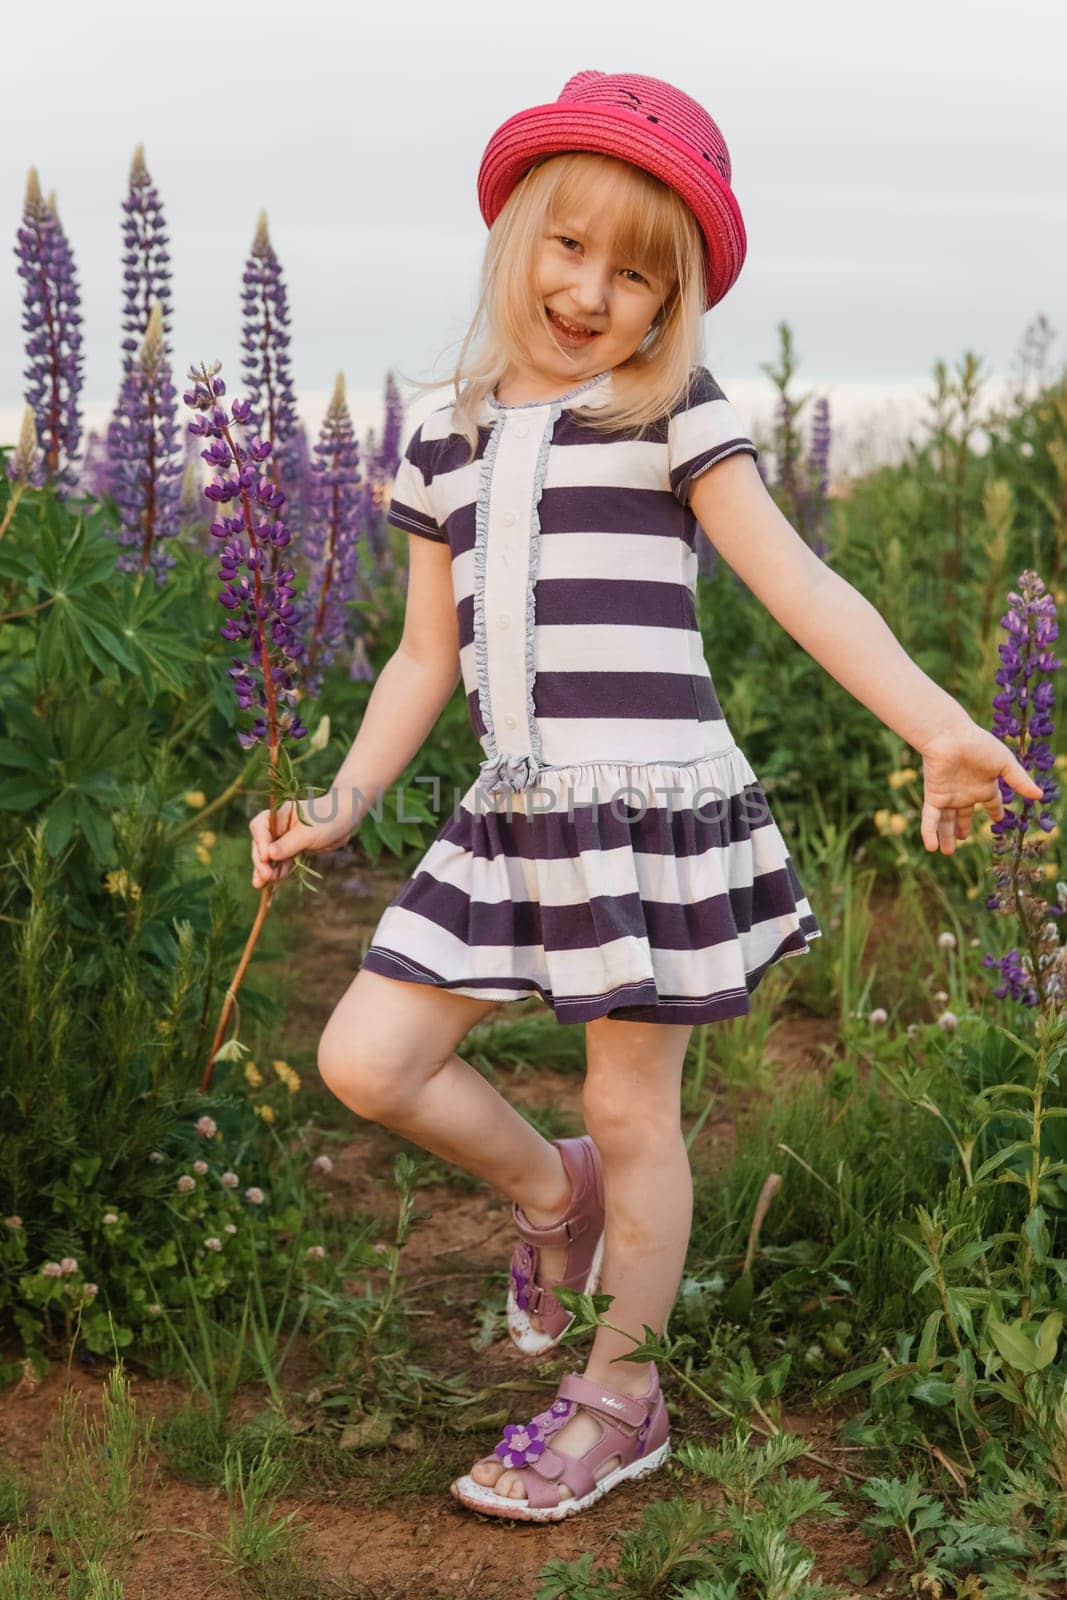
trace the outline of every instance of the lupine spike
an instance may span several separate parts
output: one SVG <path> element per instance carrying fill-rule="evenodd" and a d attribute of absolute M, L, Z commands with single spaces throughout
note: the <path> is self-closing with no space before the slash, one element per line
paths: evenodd
<path fill-rule="evenodd" d="M 7 475 L 12 482 L 40 487 L 44 477 L 44 467 L 38 442 L 35 414 L 32 406 L 25 405 L 18 440 L 7 462 Z"/>
<path fill-rule="evenodd" d="M 1004 807 L 1003 818 L 989 826 L 994 839 L 994 894 L 985 901 L 986 909 L 1017 917 L 1025 950 L 1014 947 L 1004 957 L 983 956 L 982 965 L 999 970 L 1002 980 L 993 995 L 1045 1010 L 1062 1007 L 1067 975 L 1067 952 L 1060 944 L 1056 920 L 1067 908 L 1067 883 L 1057 882 L 1057 905 L 1025 890 L 1024 884 L 1038 885 L 1045 876 L 1041 860 L 1046 841 L 1038 837 L 1026 838 L 1037 804 L 1041 805 L 1035 826 L 1047 835 L 1056 824 L 1046 809 L 1061 797 L 1052 772 L 1056 760 L 1047 741 L 1054 731 L 1052 712 L 1056 697 L 1051 676 L 1061 664 L 1050 648 L 1059 635 L 1054 602 L 1037 572 L 1029 568 L 1020 575 L 1017 592 L 1009 592 L 1009 609 L 1000 620 L 1009 637 L 997 647 L 1002 664 L 994 676 L 1000 691 L 994 698 L 993 733 L 1006 743 L 1043 791 L 1041 803 L 1019 796 L 1003 778 L 997 780 Z"/>
<path fill-rule="evenodd" d="M 305 692 L 315 696 L 321 687 L 323 669 L 333 661 L 346 642 L 348 601 L 364 597 L 356 570 L 362 496 L 359 449 L 346 396 L 343 372 L 339 371 L 314 452 L 309 479 L 309 514 L 304 538 L 312 569 L 306 605 L 309 622 Z"/>
<path fill-rule="evenodd" d="M 120 392 L 107 431 L 107 458 L 103 466 L 95 466 L 95 482 L 87 485 L 99 494 L 101 489 L 114 494 L 117 463 L 122 459 L 117 430 L 121 428 L 120 415 L 123 404 L 123 386 L 146 334 L 153 305 L 159 303 L 162 309 L 162 342 L 164 353 L 169 356 L 170 270 L 169 241 L 161 202 L 146 165 L 143 144 L 136 145 L 131 162 L 127 194 L 122 203 L 123 293 Z"/>
<path fill-rule="evenodd" d="M 219 602 L 231 613 L 220 630 L 225 640 L 247 642 L 247 659 L 235 654 L 229 672 L 240 709 L 255 711 L 251 727 L 238 733 L 238 740 L 245 750 L 266 739 L 273 773 L 281 738 L 301 739 L 307 733 L 297 711 L 298 675 L 304 654 L 294 588 L 295 568 L 271 565 L 267 552 L 288 548 L 292 536 L 282 516 L 286 498 L 261 468 L 272 453 L 272 442 L 255 431 L 250 401 L 234 398 L 228 407 L 220 402 L 226 391 L 219 362 L 190 369 L 192 388 L 183 395 L 187 405 L 198 413 L 187 430 L 192 436 L 211 440 L 201 454 L 215 474 L 204 488 L 203 494 L 218 514 L 209 531 L 221 544 Z M 236 501 L 238 510 L 232 516 L 223 508 Z"/>
<path fill-rule="evenodd" d="M 54 195 L 46 202 L 42 197 L 37 170 L 29 168 L 22 217 L 17 236 L 18 275 L 24 280 L 22 328 L 28 336 L 25 402 L 33 408 L 46 476 L 52 479 L 60 496 L 77 487 L 77 476 L 73 466 L 81 436 L 78 401 L 82 383 L 80 300 L 72 252 L 59 220 Z"/>
<path fill-rule="evenodd" d="M 261 210 L 243 275 L 242 306 L 242 373 L 253 425 L 260 436 L 271 439 L 273 448 L 268 473 L 275 486 L 291 500 L 296 489 L 293 456 L 293 437 L 298 422 L 290 365 L 288 300 L 281 265 L 270 239 L 267 214 Z"/>
<path fill-rule="evenodd" d="M 122 516 L 118 540 L 123 549 L 116 563 L 121 571 L 142 572 L 150 567 L 160 583 L 176 560 L 165 544 L 180 531 L 181 466 L 175 392 L 163 340 L 163 309 L 160 301 L 153 302 L 143 342 L 123 383 L 119 406 L 112 428 L 111 489 Z"/>

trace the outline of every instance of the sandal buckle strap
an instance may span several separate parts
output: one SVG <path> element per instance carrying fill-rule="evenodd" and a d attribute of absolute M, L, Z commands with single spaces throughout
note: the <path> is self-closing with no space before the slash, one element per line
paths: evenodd
<path fill-rule="evenodd" d="M 609 1420 L 622 1423 L 637 1430 L 650 1412 L 650 1402 L 640 1398 L 623 1395 L 575 1374 L 567 1374 L 560 1382 L 558 1392 L 561 1398 L 573 1401 Z"/>

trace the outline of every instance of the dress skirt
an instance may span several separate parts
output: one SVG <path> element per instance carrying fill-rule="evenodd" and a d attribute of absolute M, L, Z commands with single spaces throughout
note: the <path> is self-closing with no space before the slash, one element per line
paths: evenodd
<path fill-rule="evenodd" d="M 620 1020 L 694 1024 L 749 1014 L 751 994 L 770 965 L 806 952 L 821 933 L 761 784 L 736 743 L 715 754 L 679 764 L 603 762 L 542 769 L 532 789 L 492 795 L 475 781 L 460 799 L 408 880 L 382 914 L 362 964 L 378 974 L 496 1002 L 540 995 L 561 1022 L 585 1022 L 605 1015 Z"/>

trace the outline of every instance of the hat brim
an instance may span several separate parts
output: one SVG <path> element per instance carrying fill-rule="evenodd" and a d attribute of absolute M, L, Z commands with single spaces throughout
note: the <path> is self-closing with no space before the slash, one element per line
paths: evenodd
<path fill-rule="evenodd" d="M 631 162 L 671 186 L 692 209 L 706 241 L 706 308 L 720 301 L 738 277 L 746 254 L 747 239 L 741 212 L 734 195 L 713 164 L 672 132 L 625 107 L 562 106 L 557 102 L 526 109 L 506 120 L 491 138 L 484 153 L 478 175 L 478 200 L 483 219 L 490 228 L 516 184 L 540 157 L 577 150 L 604 154 Z"/>

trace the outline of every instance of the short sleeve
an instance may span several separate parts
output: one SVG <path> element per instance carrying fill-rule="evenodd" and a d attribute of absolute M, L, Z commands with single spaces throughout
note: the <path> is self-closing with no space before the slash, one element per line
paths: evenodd
<path fill-rule="evenodd" d="M 430 491 L 432 475 L 427 458 L 428 444 L 423 440 L 421 423 L 416 429 L 398 464 L 387 514 L 387 521 L 404 530 L 437 542 L 448 543 L 448 537 L 437 521 Z"/>
<path fill-rule="evenodd" d="M 668 422 L 668 459 L 671 490 L 683 505 L 687 505 L 691 483 L 705 471 L 731 454 L 744 451 L 759 459 L 759 450 L 745 432 L 739 417 L 710 372 L 705 367 L 695 367 L 691 373 L 689 389 L 680 406 L 670 414 Z"/>

